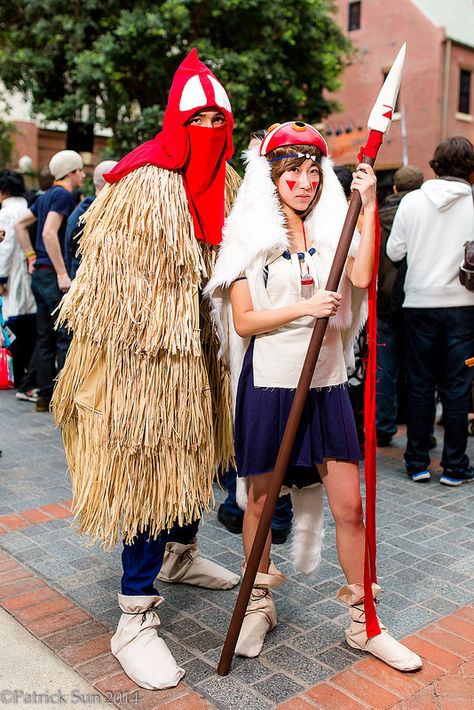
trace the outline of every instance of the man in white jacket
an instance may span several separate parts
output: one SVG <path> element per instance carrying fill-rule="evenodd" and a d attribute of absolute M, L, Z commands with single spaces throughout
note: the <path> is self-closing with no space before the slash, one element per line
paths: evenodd
<path fill-rule="evenodd" d="M 405 196 L 398 209 L 387 245 L 387 255 L 395 263 L 407 256 L 407 273 L 405 283 L 406 363 L 409 393 L 405 460 L 408 474 L 415 482 L 430 479 L 429 443 L 433 419 L 433 408 L 436 385 L 443 404 L 444 444 L 441 462 L 443 473 L 440 483 L 454 487 L 474 479 L 474 471 L 466 454 L 467 438 L 467 418 L 471 397 L 472 374 L 463 361 L 474 354 L 474 292 L 468 291 L 459 281 L 459 266 L 463 259 L 463 246 L 466 241 L 474 239 L 474 207 L 472 187 L 474 180 L 474 151 L 472 143 L 467 138 L 455 137 L 442 142 L 436 149 L 430 165 L 438 178 L 426 181 L 421 188 Z"/>

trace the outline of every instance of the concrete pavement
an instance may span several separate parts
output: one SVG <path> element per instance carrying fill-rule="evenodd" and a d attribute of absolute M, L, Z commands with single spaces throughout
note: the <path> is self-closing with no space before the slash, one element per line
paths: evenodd
<path fill-rule="evenodd" d="M 63 703 L 79 705 L 83 710 L 88 710 L 106 702 L 105 697 L 95 689 L 51 650 L 31 634 L 5 610 L 0 607 L 0 705 L 36 704 Z"/>

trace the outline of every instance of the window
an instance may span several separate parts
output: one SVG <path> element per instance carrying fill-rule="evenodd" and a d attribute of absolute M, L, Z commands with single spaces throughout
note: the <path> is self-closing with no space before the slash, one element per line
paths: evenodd
<path fill-rule="evenodd" d="M 360 1 L 356 2 L 350 2 L 348 8 L 348 32 L 360 29 L 361 11 L 361 2 Z"/>
<path fill-rule="evenodd" d="M 470 114 L 471 110 L 470 109 L 471 80 L 471 70 L 462 69 L 460 70 L 459 93 L 459 99 L 458 112 L 466 114 Z"/>

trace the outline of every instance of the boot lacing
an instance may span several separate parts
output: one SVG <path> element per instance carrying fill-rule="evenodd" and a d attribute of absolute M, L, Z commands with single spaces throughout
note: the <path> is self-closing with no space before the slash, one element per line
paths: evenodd
<path fill-rule="evenodd" d="M 250 602 L 254 601 L 258 601 L 265 598 L 270 592 L 270 588 L 254 587 L 253 586 L 250 597 Z"/>
<path fill-rule="evenodd" d="M 122 609 L 122 613 L 127 615 L 138 616 L 142 613 L 142 618 L 140 624 L 141 627 L 145 622 L 148 613 L 157 614 L 157 610 L 156 606 L 152 605 L 149 606 L 149 607 L 142 612 L 131 612 L 123 611 Z"/>
<path fill-rule="evenodd" d="M 194 550 L 189 549 L 179 554 L 179 562 L 182 563 L 189 559 L 190 562 L 194 562 L 193 561 L 197 555 L 196 555 Z"/>
<path fill-rule="evenodd" d="M 353 622 L 361 624 L 365 624 L 365 619 L 364 598 L 358 602 L 349 606 L 354 609 L 360 612 L 360 616 L 359 619 L 352 618 Z M 379 604 L 379 600 L 376 598 L 373 599 L 375 607 Z"/>

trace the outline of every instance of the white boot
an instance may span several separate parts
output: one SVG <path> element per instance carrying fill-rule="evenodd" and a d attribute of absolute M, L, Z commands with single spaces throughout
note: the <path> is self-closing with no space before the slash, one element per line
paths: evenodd
<path fill-rule="evenodd" d="M 189 544 L 185 545 L 177 542 L 167 542 L 162 566 L 157 579 L 166 582 L 177 582 L 212 589 L 230 589 L 239 583 L 240 577 L 214 562 L 201 557 L 196 541 L 194 540 Z"/>
<path fill-rule="evenodd" d="M 118 593 L 119 606 L 123 612 L 116 631 L 111 640 L 111 649 L 113 654 L 118 660 L 126 674 L 139 686 L 146 689 L 155 690 L 175 687 L 185 674 L 185 670 L 179 667 L 165 643 L 157 634 L 157 628 L 160 624 L 160 620 L 155 610 L 164 599 L 160 596 L 126 596 Z"/>
<path fill-rule="evenodd" d="M 261 652 L 267 633 L 275 628 L 277 619 L 276 611 L 270 588 L 280 586 L 285 580 L 285 576 L 280 573 L 271 561 L 267 573 L 257 573 L 235 650 L 236 655 L 251 658 L 257 657 Z"/>
<path fill-rule="evenodd" d="M 377 617 L 382 634 L 369 638 L 367 637 L 364 607 L 364 588 L 362 584 L 353 584 L 342 587 L 337 593 L 337 598 L 350 605 L 351 626 L 345 632 L 347 642 L 350 646 L 370 653 L 399 671 L 413 671 L 422 667 L 422 661 L 420 657 L 391 636 L 386 628 Z M 380 587 L 376 584 L 372 584 L 372 590 L 374 598 L 380 591 Z"/>

